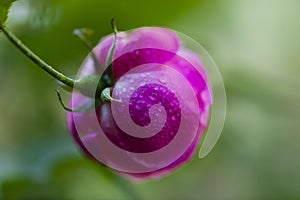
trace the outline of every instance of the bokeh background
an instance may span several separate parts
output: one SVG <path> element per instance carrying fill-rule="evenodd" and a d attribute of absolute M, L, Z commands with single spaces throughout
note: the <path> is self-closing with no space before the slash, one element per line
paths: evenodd
<path fill-rule="evenodd" d="M 158 200 L 175 199 L 300 199 L 300 77 L 300 11 L 300 0 L 167 0 L 163 1 L 117 0 L 112 1 L 96 0 L 20 0 L 12 8 L 7 26 L 25 42 L 28 46 L 49 63 L 68 75 L 75 75 L 87 53 L 86 47 L 71 33 L 76 28 L 87 27 L 96 31 L 91 39 L 94 44 L 103 36 L 111 32 L 110 19 L 115 16 L 119 30 L 133 29 L 142 26 L 163 26 L 177 30 L 191 36 L 204 46 L 218 66 L 224 79 L 227 94 L 228 108 L 224 130 L 215 148 L 205 159 L 201 160 L 196 156 L 191 162 L 174 173 L 160 180 L 135 183 L 122 179 L 104 168 L 86 159 L 75 145 L 66 128 L 65 113 L 59 104 L 55 92 L 58 87 L 56 82 L 38 68 L 0 34 L 0 182 L 1 186 L 0 199 L 133 199 Z M 69 94 L 63 93 L 66 102 Z"/>

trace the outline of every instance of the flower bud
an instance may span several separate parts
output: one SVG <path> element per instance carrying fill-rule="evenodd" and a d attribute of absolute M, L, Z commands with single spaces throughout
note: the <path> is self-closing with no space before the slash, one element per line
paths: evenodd
<path fill-rule="evenodd" d="M 212 101 L 211 90 L 205 66 L 201 62 L 199 55 L 185 47 L 183 42 L 174 31 L 165 28 L 149 27 L 143 27 L 130 32 L 121 32 L 117 34 L 117 40 L 112 63 L 108 63 L 113 76 L 112 94 L 112 98 L 119 100 L 104 103 L 90 111 L 79 113 L 68 113 L 67 119 L 69 129 L 81 149 L 94 159 L 112 168 L 124 176 L 137 179 L 159 178 L 173 171 L 191 159 L 198 146 L 200 139 L 208 126 Z M 79 75 L 79 89 L 83 94 L 73 92 L 69 106 L 73 108 L 80 107 L 90 99 L 82 94 L 94 97 L 97 92 L 97 84 L 88 85 L 93 81 L 105 75 L 99 73 L 109 69 L 96 69 L 90 55 L 84 63 Z M 99 60 L 100 66 L 105 66 L 109 53 L 114 41 L 114 35 L 109 35 L 101 40 L 93 52 Z M 84 91 L 86 87 L 93 89 Z"/>

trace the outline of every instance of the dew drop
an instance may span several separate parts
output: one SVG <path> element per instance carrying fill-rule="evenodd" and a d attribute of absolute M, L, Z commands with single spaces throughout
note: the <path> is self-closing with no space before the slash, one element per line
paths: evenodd
<path fill-rule="evenodd" d="M 172 121 L 176 121 L 177 120 L 176 116 L 172 116 L 171 119 Z"/>
<path fill-rule="evenodd" d="M 167 81 L 166 77 L 163 76 L 159 78 L 159 82 L 163 83 L 164 85 Z"/>
<path fill-rule="evenodd" d="M 130 91 L 133 91 L 135 89 L 133 88 L 135 87 L 131 86 L 129 87 Z"/>
<path fill-rule="evenodd" d="M 141 110 L 141 106 L 138 104 L 135 106 L 136 110 Z"/>
<path fill-rule="evenodd" d="M 152 96 L 149 96 L 149 99 L 153 101 L 157 99 L 156 98 Z"/>

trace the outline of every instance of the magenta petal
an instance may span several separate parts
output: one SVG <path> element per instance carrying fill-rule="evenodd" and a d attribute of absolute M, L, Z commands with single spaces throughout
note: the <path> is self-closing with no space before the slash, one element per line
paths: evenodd
<path fill-rule="evenodd" d="M 185 48 L 176 33 L 168 29 L 153 27 L 146 27 L 137 29 L 131 32 L 119 32 L 112 65 L 116 85 L 120 86 L 124 85 L 124 90 L 128 89 L 136 83 L 147 79 L 156 80 L 156 83 L 143 84 L 131 93 L 131 97 L 127 105 L 129 116 L 136 126 L 146 127 L 151 123 L 150 110 L 153 105 L 161 105 L 165 110 L 166 116 L 166 120 L 160 131 L 156 135 L 145 138 L 140 138 L 135 136 L 127 135 L 126 131 L 120 129 L 112 114 L 113 110 L 110 103 L 106 103 L 96 110 L 93 110 L 81 113 L 68 113 L 67 116 L 68 127 L 75 141 L 84 152 L 93 159 L 97 160 L 90 149 L 102 149 L 97 147 L 104 144 L 102 140 L 99 140 L 99 134 L 103 134 L 111 143 L 129 153 L 146 153 L 158 151 L 171 142 L 175 136 L 174 134 L 181 128 L 178 125 L 184 120 L 188 120 L 192 123 L 193 106 L 190 102 L 182 97 L 178 99 L 174 92 L 178 95 L 186 91 L 185 85 L 180 82 L 182 78 L 188 81 L 191 90 L 193 90 L 197 104 L 197 108 L 200 112 L 199 121 L 195 118 L 197 124 L 197 128 L 195 134 L 187 132 L 185 137 L 190 138 L 190 145 L 174 160 L 163 167 L 152 171 L 135 173 L 131 173 L 119 170 L 119 173 L 127 177 L 142 180 L 150 178 L 156 179 L 168 174 L 181 166 L 190 160 L 198 146 L 200 138 L 207 127 L 210 115 L 210 107 L 212 103 L 212 95 L 208 80 L 207 72 L 198 55 L 194 52 Z M 114 39 L 113 35 L 109 35 L 101 40 L 95 48 L 94 52 L 103 66 L 106 64 L 108 55 Z M 72 97 L 70 103 L 70 107 L 75 108 L 87 103 L 90 99 L 78 93 L 72 93 Z M 94 68 L 93 60 L 89 57 L 84 64 L 80 76 L 89 74 L 98 73 Z M 176 85 L 171 91 L 165 81 L 173 81 Z M 132 78 L 123 78 L 130 70 L 136 70 L 135 73 L 128 76 Z M 191 116 L 182 116 L 190 111 Z M 172 76 L 177 73 L 181 74 L 180 77 Z M 97 152 L 99 156 L 107 152 Z M 109 154 L 102 157 L 104 157 L 109 160 Z M 140 66 L 145 66 L 142 69 L 136 69 Z M 182 113 L 181 109 L 189 110 Z M 98 132 L 100 126 L 103 132 Z M 127 81 L 133 81 L 130 85 Z M 180 106 L 180 102 L 186 104 Z M 121 91 L 118 95 L 123 96 Z M 164 68 L 166 66 L 170 67 L 168 69 Z"/>
<path fill-rule="evenodd" d="M 114 55 L 114 58 L 117 58 L 122 55 L 134 50 L 144 48 L 151 48 L 164 49 L 172 52 L 176 52 L 180 46 L 180 41 L 176 34 L 168 29 L 163 28 L 151 27 L 143 27 L 145 28 L 136 29 L 129 34 L 123 32 L 119 32 L 118 35 L 117 43 Z M 101 64 L 104 65 L 106 64 L 108 54 L 113 43 L 114 37 L 112 34 L 102 39 L 95 49 L 95 54 L 98 55 Z"/>

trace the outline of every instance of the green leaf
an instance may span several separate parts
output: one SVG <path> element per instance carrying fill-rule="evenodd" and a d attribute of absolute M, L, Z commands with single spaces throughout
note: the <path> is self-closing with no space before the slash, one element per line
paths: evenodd
<path fill-rule="evenodd" d="M 13 2 L 17 1 L 15 0 L 0 0 L 0 27 L 6 26 L 5 25 L 5 23 L 8 17 L 9 10 Z"/>

